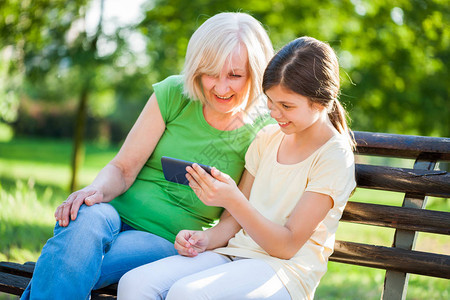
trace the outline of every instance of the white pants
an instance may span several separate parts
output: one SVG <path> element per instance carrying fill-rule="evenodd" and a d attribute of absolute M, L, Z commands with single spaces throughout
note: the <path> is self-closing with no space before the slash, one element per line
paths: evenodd
<path fill-rule="evenodd" d="M 261 260 L 253 259 L 242 259 L 232 260 L 226 256 L 211 252 L 204 252 L 195 257 L 173 256 L 136 268 L 126 273 L 120 280 L 118 287 L 118 299 L 122 300 L 129 299 L 137 300 L 142 299 L 170 299 L 174 300 L 207 299 L 291 299 L 290 295 L 272 268 L 266 263 Z"/>

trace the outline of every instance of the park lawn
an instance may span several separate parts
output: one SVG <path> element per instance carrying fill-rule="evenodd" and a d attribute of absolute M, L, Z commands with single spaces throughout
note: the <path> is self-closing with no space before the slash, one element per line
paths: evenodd
<path fill-rule="evenodd" d="M 0 241 L 0 260 L 23 262 L 37 259 L 44 242 L 51 236 L 55 220 L 53 214 L 55 209 L 69 194 L 71 151 L 71 141 L 67 140 L 35 139 L 26 139 L 21 138 L 6 142 L 0 142 L 0 208 L 0 233 L 2 237 Z M 118 147 L 104 147 L 88 144 L 86 148 L 86 157 L 78 178 L 80 187 L 87 185 L 93 180 L 98 172 L 118 152 Z"/>
<path fill-rule="evenodd" d="M 46 240 L 51 237 L 54 224 L 53 212 L 57 205 L 67 197 L 70 174 L 71 142 L 67 141 L 44 139 L 19 139 L 0 143 L 0 260 L 18 262 L 35 261 L 38 257 L 41 249 Z M 316 299 L 380 299 L 385 271 L 330 262 L 328 271 L 321 281 L 316 293 Z M 394 230 L 341 222 L 336 238 L 340 240 L 348 240 L 385 246 L 390 246 Z M 410 275 L 407 299 L 449 299 L 448 280 L 416 275 Z M 86 148 L 86 158 L 79 177 L 81 186 L 89 184 L 98 172 L 118 151 L 118 147 L 104 147 L 88 144 Z M 379 192 L 357 189 L 351 200 L 394 205 L 401 205 L 403 195 L 399 193 Z M 447 236 L 419 233 L 416 245 L 416 250 L 431 251 L 437 253 L 449 254 L 450 244 Z M 427 208 L 432 209 L 450 211 L 449 199 L 429 198 Z M 5 295 L 0 295 L 0 299 L 7 299 Z"/>

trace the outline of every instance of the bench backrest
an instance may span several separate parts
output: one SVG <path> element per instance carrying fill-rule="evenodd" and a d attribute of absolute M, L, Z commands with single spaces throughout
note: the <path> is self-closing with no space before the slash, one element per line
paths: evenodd
<path fill-rule="evenodd" d="M 413 251 L 418 231 L 450 235 L 450 212 L 446 212 L 425 210 L 427 196 L 431 196 L 448 198 L 450 194 L 450 174 L 443 170 L 434 170 L 438 161 L 450 161 L 450 138 L 427 137 L 363 132 L 354 132 L 357 145 L 357 154 L 382 156 L 415 159 L 414 164 L 411 169 L 372 165 L 356 164 L 357 186 L 370 189 L 392 191 L 405 193 L 402 207 L 353 202 L 349 200 L 341 221 L 363 224 L 395 228 L 395 233 L 392 247 L 387 247 L 343 241 L 336 241 L 334 254 L 330 257 L 331 261 L 346 263 L 376 268 L 387 269 L 382 299 L 405 299 L 409 273 L 450 279 L 450 256 L 423 252 Z"/>

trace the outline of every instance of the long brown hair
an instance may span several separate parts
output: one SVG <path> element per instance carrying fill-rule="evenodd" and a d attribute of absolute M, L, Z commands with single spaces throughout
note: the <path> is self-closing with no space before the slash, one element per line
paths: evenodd
<path fill-rule="evenodd" d="M 329 118 L 331 122 L 338 132 L 347 136 L 350 145 L 354 150 L 356 144 L 353 135 L 348 126 L 347 121 L 347 114 L 345 110 L 338 99 L 340 90 L 339 64 L 334 50 L 327 44 L 310 37 L 302 37 L 294 40 L 283 47 L 272 59 L 269 63 L 265 71 L 263 79 L 263 88 L 264 92 L 273 87 L 279 85 L 292 91 L 308 98 L 312 103 L 316 103 L 321 105 L 327 109 Z"/>

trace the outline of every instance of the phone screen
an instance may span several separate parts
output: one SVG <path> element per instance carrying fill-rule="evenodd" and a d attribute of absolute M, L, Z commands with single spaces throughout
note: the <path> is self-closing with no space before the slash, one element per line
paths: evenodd
<path fill-rule="evenodd" d="M 166 156 L 162 156 L 161 160 L 164 176 L 166 180 L 180 184 L 189 185 L 189 183 L 186 177 L 186 172 L 187 174 L 186 167 L 188 166 L 192 166 L 193 162 L 178 159 Z M 211 175 L 211 168 L 210 166 L 197 163 L 200 166 L 208 173 Z"/>

